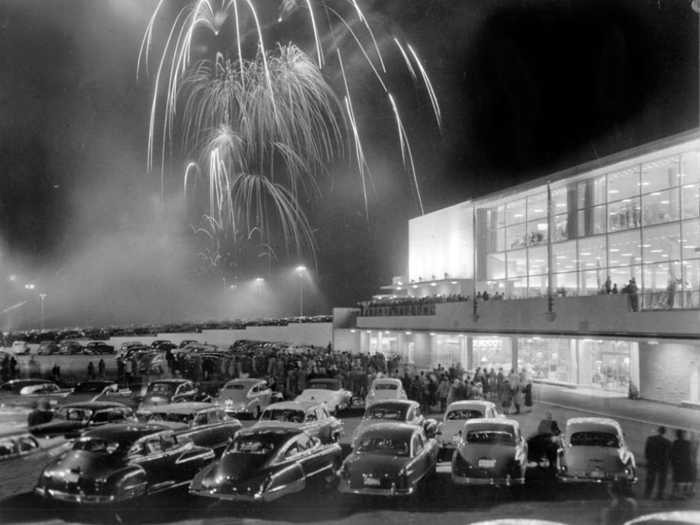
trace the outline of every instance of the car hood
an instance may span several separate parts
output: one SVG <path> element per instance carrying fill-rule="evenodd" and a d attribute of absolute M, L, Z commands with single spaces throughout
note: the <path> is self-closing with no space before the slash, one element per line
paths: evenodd
<path fill-rule="evenodd" d="M 353 452 L 345 461 L 345 467 L 349 470 L 352 475 L 365 474 L 371 474 L 375 477 L 396 476 L 401 469 L 412 461 L 412 458 L 401 456 L 364 453 L 357 453 Z"/>
<path fill-rule="evenodd" d="M 96 454 L 80 450 L 70 450 L 64 457 L 51 465 L 44 472 L 54 477 L 64 475 L 71 472 L 79 474 L 84 479 L 88 479 L 92 480 L 107 477 L 110 473 L 119 468 L 123 464 L 118 459 L 108 455 Z"/>

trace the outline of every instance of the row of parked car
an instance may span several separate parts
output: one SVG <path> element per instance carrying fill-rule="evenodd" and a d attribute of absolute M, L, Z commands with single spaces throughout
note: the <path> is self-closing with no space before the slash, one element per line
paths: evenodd
<path fill-rule="evenodd" d="M 528 444 L 517 421 L 502 417 L 490 401 L 462 401 L 451 404 L 441 422 L 424 417 L 417 402 L 398 398 L 378 400 L 366 407 L 364 416 L 352 437 L 352 452 L 344 458 L 338 441 L 344 434 L 344 423 L 330 413 L 349 407 L 353 400 L 336 380 L 314 380 L 296 401 L 267 400 L 263 379 L 235 379 L 215 399 L 197 400 L 198 392 L 192 381 L 178 379 L 152 381 L 136 409 L 116 401 L 100 400 L 119 393 L 111 389 L 88 401 L 59 406 L 53 421 L 28 429 L 0 433 L 0 472 L 13 478 L 0 481 L 0 498 L 9 496 L 39 480 L 33 491 L 46 498 L 84 504 L 113 503 L 187 484 L 193 494 L 222 499 L 254 501 L 270 501 L 303 489 L 311 478 L 320 477 L 344 493 L 389 496 L 408 496 L 429 485 L 441 458 L 450 460 L 452 481 L 461 485 L 524 485 L 526 468 L 542 458 L 528 457 Z M 556 478 L 562 482 L 601 483 L 624 477 L 630 483 L 636 482 L 636 467 L 618 422 L 602 418 L 576 418 L 568 420 L 563 436 L 556 438 Z M 232 414 L 259 413 L 259 420 L 248 430 Z M 19 460 L 25 482 L 17 482 Z M 332 407 L 331 400 L 346 400 Z"/>
<path fill-rule="evenodd" d="M 12 342 L 11 351 L 17 355 L 28 355 L 32 354 L 41 355 L 97 355 L 112 354 L 115 350 L 114 346 L 108 344 L 103 341 L 92 341 L 84 345 L 77 341 L 73 340 L 57 343 L 54 341 L 42 341 L 34 351 L 25 340 L 19 340 Z"/>

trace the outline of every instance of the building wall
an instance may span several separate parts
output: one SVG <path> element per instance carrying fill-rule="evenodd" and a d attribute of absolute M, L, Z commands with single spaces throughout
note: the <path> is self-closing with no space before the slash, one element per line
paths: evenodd
<path fill-rule="evenodd" d="M 658 401 L 676 404 L 691 398 L 691 380 L 694 371 L 700 361 L 700 343 L 667 343 L 651 344 L 645 342 L 639 344 L 640 362 L 640 393 L 643 398 Z"/>

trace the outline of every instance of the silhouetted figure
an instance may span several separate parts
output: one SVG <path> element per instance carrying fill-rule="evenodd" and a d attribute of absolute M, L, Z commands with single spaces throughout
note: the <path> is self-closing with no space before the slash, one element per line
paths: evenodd
<path fill-rule="evenodd" d="M 644 495 L 645 498 L 650 498 L 655 485 L 657 485 L 657 499 L 663 499 L 665 495 L 666 483 L 667 478 L 672 446 L 671 441 L 665 437 L 666 429 L 663 425 L 657 429 L 657 433 L 647 439 L 645 447 L 645 456 L 647 463 L 647 476 Z"/>

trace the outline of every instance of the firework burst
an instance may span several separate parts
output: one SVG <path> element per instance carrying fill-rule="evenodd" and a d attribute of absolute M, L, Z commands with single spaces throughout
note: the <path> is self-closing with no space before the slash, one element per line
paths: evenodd
<path fill-rule="evenodd" d="M 287 246 L 315 246 L 311 229 L 301 205 L 300 195 L 318 192 L 317 176 L 328 173 L 328 164 L 349 150 L 353 151 L 367 211 L 367 185 L 371 179 L 345 62 L 351 52 L 354 72 L 358 60 L 379 84 L 396 120 L 397 140 L 406 170 L 410 174 L 421 214 L 423 209 L 408 136 L 395 99 L 389 89 L 384 54 L 389 46 L 395 50 L 417 85 L 422 86 L 432 106 L 438 128 L 441 124 L 440 107 L 426 72 L 413 48 L 393 37 L 378 42 L 366 15 L 356 0 L 282 0 L 274 16 L 252 0 L 200 0 L 179 12 L 168 32 L 156 73 L 156 93 L 152 102 L 149 141 L 149 168 L 153 167 L 156 139 L 162 137 L 160 153 L 162 167 L 174 136 L 180 135 L 188 152 L 196 152 L 197 161 L 186 168 L 185 189 L 192 187 L 191 178 L 203 176 L 209 181 L 209 211 L 206 216 L 209 229 L 230 229 L 236 237 L 262 236 L 274 223 Z M 160 1 L 147 27 L 139 57 L 139 70 L 147 68 L 156 22 L 165 16 L 166 1 Z M 279 44 L 280 37 L 267 39 L 270 33 L 279 35 L 290 24 L 308 28 L 303 43 Z M 331 75 L 341 80 L 332 86 Z"/>

